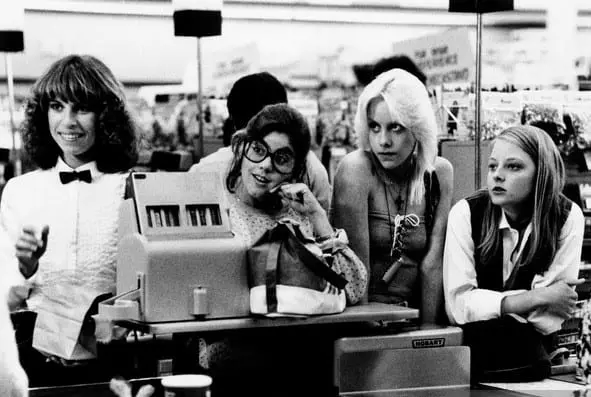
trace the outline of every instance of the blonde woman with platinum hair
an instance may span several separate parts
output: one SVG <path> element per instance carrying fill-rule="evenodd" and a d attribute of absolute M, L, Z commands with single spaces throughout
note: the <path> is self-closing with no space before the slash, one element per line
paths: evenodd
<path fill-rule="evenodd" d="M 393 69 L 378 75 L 364 90 L 359 98 L 357 111 L 354 122 L 355 130 L 358 136 L 359 147 L 366 151 L 370 150 L 370 132 L 371 128 L 368 122 L 368 110 L 370 103 L 378 98 L 382 99 L 390 113 L 390 117 L 408 130 L 415 139 L 417 143 L 413 156 L 416 164 L 411 175 L 410 197 L 412 203 L 420 202 L 424 195 L 424 189 L 423 176 L 426 171 L 433 171 L 437 153 L 437 136 L 438 126 L 426 88 L 415 76 L 401 69 Z"/>
<path fill-rule="evenodd" d="M 346 230 L 352 248 L 369 269 L 370 279 L 367 300 L 406 305 L 420 309 L 422 322 L 431 323 L 445 322 L 442 286 L 442 258 L 446 220 L 451 204 L 453 172 L 450 162 L 437 156 L 437 123 L 426 88 L 415 76 L 401 69 L 394 69 L 381 74 L 364 89 L 359 99 L 355 122 L 360 148 L 344 157 L 340 164 L 335 177 L 332 216 L 334 226 Z"/>

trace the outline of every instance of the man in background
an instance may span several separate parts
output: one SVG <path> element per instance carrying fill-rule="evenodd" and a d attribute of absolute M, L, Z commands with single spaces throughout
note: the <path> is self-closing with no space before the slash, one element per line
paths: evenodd
<path fill-rule="evenodd" d="M 372 75 L 374 80 L 378 75 L 384 72 L 388 71 L 395 68 L 402 69 L 412 74 L 420 80 L 423 84 L 423 85 L 427 86 L 427 77 L 415 63 L 412 59 L 405 55 L 395 55 L 387 58 L 383 58 L 376 62 L 373 67 Z"/>

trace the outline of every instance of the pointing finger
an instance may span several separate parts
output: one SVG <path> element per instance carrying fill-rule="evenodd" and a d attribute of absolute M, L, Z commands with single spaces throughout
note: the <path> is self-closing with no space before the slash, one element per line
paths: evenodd
<path fill-rule="evenodd" d="M 586 282 L 588 280 L 580 278 L 582 279 L 572 280 L 567 280 L 566 282 L 569 286 L 573 286 L 580 285 Z"/>

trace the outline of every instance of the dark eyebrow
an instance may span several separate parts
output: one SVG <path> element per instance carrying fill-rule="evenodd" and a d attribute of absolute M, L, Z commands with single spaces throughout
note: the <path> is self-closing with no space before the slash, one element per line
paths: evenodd
<path fill-rule="evenodd" d="M 295 155 L 295 151 L 291 148 L 288 146 L 282 146 L 275 150 L 272 150 L 272 149 L 267 142 L 263 139 L 258 139 L 253 141 L 254 142 L 259 142 L 264 145 L 269 152 L 275 153 L 278 151 L 283 151 L 287 150 L 288 151 L 292 154 Z"/>
<path fill-rule="evenodd" d="M 287 146 L 284 146 L 277 149 L 278 150 L 273 151 L 273 153 L 282 152 L 289 152 L 291 154 L 295 155 L 294 150 Z"/>

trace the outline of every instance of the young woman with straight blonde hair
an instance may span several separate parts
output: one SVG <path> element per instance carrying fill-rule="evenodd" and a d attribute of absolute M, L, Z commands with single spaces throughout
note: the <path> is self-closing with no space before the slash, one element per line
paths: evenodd
<path fill-rule="evenodd" d="M 427 90 L 419 79 L 402 69 L 393 69 L 381 74 L 364 89 L 359 99 L 355 122 L 355 127 L 360 148 L 342 158 L 335 177 L 332 214 L 334 226 L 346 230 L 352 249 L 368 267 L 370 275 L 368 301 L 406 305 L 420 309 L 422 322 L 436 323 L 445 321 L 442 286 L 442 257 L 446 218 L 451 205 L 453 170 L 448 160 L 437 156 L 437 125 Z"/>

